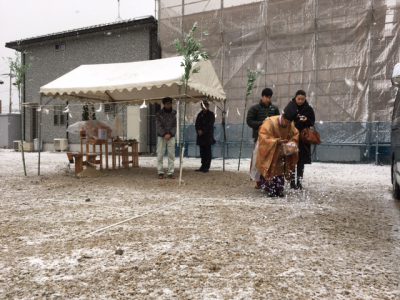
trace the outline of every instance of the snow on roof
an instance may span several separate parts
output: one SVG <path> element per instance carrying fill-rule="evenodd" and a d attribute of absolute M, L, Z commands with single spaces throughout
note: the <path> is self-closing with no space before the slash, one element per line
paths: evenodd
<path fill-rule="evenodd" d="M 152 16 L 144 16 L 135 18 L 106 23 L 85 27 L 47 34 L 34 37 L 17 40 L 15 41 L 7 42 L 5 46 L 12 49 L 20 49 L 22 45 L 26 45 L 34 43 L 74 36 L 90 33 L 99 32 L 107 30 L 116 29 L 126 26 L 138 25 L 143 24 L 156 24 L 156 19 Z"/>

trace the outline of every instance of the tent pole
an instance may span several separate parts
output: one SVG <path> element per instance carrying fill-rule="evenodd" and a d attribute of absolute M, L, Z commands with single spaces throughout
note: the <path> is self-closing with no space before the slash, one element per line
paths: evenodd
<path fill-rule="evenodd" d="M 223 172 L 225 172 L 225 168 L 226 152 L 226 145 L 227 141 L 226 128 L 226 100 L 225 98 L 223 105 L 222 119 L 223 135 Z"/>
<path fill-rule="evenodd" d="M 221 111 L 222 117 L 221 123 L 223 131 L 223 141 L 222 145 L 223 149 L 222 148 L 223 166 L 223 173 L 225 170 L 225 153 L 227 137 L 226 134 L 226 114 L 227 116 L 226 107 L 226 99 L 224 99 L 222 108 L 215 104 L 216 107 Z"/>
<path fill-rule="evenodd" d="M 182 98 L 181 96 L 178 102 L 178 109 L 179 107 L 178 116 L 177 115 L 179 122 L 178 120 L 179 130 L 178 132 L 179 136 L 179 145 L 180 145 L 179 149 L 180 153 L 179 164 L 179 186 L 181 185 L 182 181 L 183 157 L 183 153 L 184 151 L 183 149 L 184 145 L 183 140 L 184 128 L 182 128 L 182 134 L 181 131 L 181 127 L 180 129 L 181 121 L 181 117 L 182 113 L 181 108 L 181 102 Z M 181 15 L 182 13 L 181 20 L 181 39 L 183 42 L 184 38 L 184 24 L 185 4 L 185 0 L 182 0 L 181 7 Z M 181 90 L 182 92 L 182 87 L 181 85 L 179 89 L 180 95 L 182 95 Z M 186 84 L 185 86 L 185 97 L 186 95 Z"/>
<path fill-rule="evenodd" d="M 40 108 L 39 117 L 38 135 L 38 176 L 40 176 L 40 169 L 41 159 L 41 155 L 42 135 L 41 137 L 42 131 L 42 108 L 41 110 Z M 40 96 L 39 103 L 39 107 L 41 108 L 42 100 L 42 96 Z"/>
<path fill-rule="evenodd" d="M 220 24 L 221 42 L 222 46 L 221 47 L 221 83 L 223 87 L 224 85 L 224 73 L 225 51 L 224 30 L 224 0 L 221 0 L 220 7 L 221 14 L 220 19 Z M 223 172 L 225 172 L 226 156 L 226 145 L 227 141 L 226 130 L 226 100 L 225 98 L 223 105 L 222 118 L 223 140 L 222 154 L 223 162 Z"/>

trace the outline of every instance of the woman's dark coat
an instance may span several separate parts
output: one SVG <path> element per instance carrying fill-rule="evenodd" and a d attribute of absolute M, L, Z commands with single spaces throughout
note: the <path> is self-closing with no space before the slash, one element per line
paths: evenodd
<path fill-rule="evenodd" d="M 300 132 L 300 136 L 303 129 L 308 128 L 314 126 L 315 121 L 315 117 L 314 110 L 306 100 L 302 106 L 297 105 L 295 99 L 291 99 L 296 105 L 298 110 L 298 114 L 294 121 L 295 122 L 295 126 Z M 302 142 L 300 137 L 299 148 L 299 163 L 307 164 L 311 164 L 311 144 L 306 144 Z M 300 116 L 307 116 L 307 121 L 304 122 L 300 121 Z"/>
<path fill-rule="evenodd" d="M 202 146 L 212 145 L 215 144 L 214 133 L 214 129 L 215 117 L 214 113 L 208 110 L 202 110 L 197 116 L 195 124 L 195 127 L 197 135 L 197 145 Z M 201 135 L 199 135 L 198 132 L 200 130 L 204 133 Z"/>

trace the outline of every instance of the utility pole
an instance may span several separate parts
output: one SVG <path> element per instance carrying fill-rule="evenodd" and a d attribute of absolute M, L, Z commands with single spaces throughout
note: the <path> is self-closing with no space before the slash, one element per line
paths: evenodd
<path fill-rule="evenodd" d="M 9 112 L 11 115 L 12 111 L 12 77 L 11 70 L 10 68 L 10 73 L 8 74 L 9 76 Z"/>
<path fill-rule="evenodd" d="M 0 115 L 2 112 L 2 101 L 0 98 Z M 5 83 L 1 80 L 0 81 L 0 85 L 3 84 Z"/>
<path fill-rule="evenodd" d="M 118 15 L 117 20 L 120 21 L 121 20 L 120 13 L 120 0 L 116 0 L 118 1 Z"/>

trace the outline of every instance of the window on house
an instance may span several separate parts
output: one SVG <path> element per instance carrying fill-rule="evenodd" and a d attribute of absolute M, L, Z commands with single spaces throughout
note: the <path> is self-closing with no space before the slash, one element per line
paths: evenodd
<path fill-rule="evenodd" d="M 55 45 L 55 51 L 57 52 L 61 51 L 65 51 L 65 43 L 58 43 L 56 44 Z"/>
<path fill-rule="evenodd" d="M 104 107 L 104 111 L 106 114 L 110 114 L 115 113 L 115 104 L 105 104 Z"/>
<path fill-rule="evenodd" d="M 60 126 L 66 125 L 65 124 L 65 119 L 66 119 L 64 114 L 62 113 L 61 112 L 59 120 Z"/>
<path fill-rule="evenodd" d="M 53 118 L 54 122 L 54 126 L 63 126 L 67 123 L 65 122 L 66 120 L 65 115 L 63 112 L 63 107 L 61 106 L 54 106 L 54 114 Z"/>

